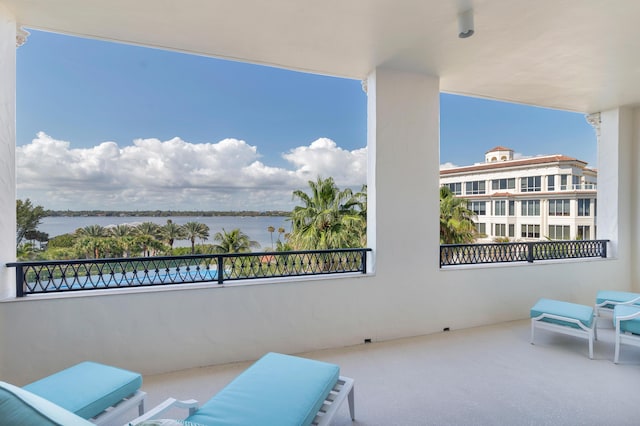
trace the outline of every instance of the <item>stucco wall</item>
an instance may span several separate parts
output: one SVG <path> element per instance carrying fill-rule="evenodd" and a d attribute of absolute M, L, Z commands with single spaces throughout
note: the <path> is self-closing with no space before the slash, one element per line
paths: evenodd
<path fill-rule="evenodd" d="M 445 327 L 455 329 L 526 318 L 531 305 L 540 297 L 558 298 L 591 305 L 599 288 L 630 289 L 629 238 L 619 245 L 618 258 L 596 261 L 483 267 L 440 271 L 438 260 L 439 91 L 437 78 L 379 68 L 370 76 L 368 87 L 370 120 L 370 148 L 369 209 L 374 209 L 374 220 L 370 225 L 370 243 L 375 251 L 375 274 L 350 278 L 298 281 L 185 290 L 130 293 L 105 292 L 100 296 L 81 296 L 39 300 L 11 300 L 0 303 L 2 361 L 0 378 L 20 385 L 87 358 L 148 373 L 257 358 L 267 351 L 294 353 L 315 349 L 360 344 L 364 339 L 383 340 L 439 332 Z M 619 229 L 628 230 L 630 217 L 627 213 L 618 222 Z M 617 158 L 627 154 L 630 144 L 622 146 Z"/>
<path fill-rule="evenodd" d="M 16 21 L 4 5 L 0 4 L 0 206 L 2 210 L 0 214 L 0 272 L 0 298 L 6 297 L 11 291 L 3 283 L 13 279 L 12 270 L 5 267 L 5 263 L 15 259 L 16 210 L 15 149 L 15 109 L 16 47 Z"/>

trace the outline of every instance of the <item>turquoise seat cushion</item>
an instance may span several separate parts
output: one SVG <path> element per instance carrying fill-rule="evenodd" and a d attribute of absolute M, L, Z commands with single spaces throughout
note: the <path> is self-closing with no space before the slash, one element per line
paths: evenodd
<path fill-rule="evenodd" d="M 94 417 L 112 405 L 133 394 L 141 387 L 142 378 L 140 374 L 114 367 L 92 362 L 83 362 L 25 386 L 23 388 L 52 402 L 86 419 Z"/>
<path fill-rule="evenodd" d="M 627 320 L 622 320 L 620 323 L 620 328 L 622 332 L 626 332 L 640 335 L 640 316 L 635 318 Z M 631 315 L 640 312 L 640 307 L 633 305 L 616 305 L 614 309 L 614 315 L 613 313 L 614 323 L 618 317 Z"/>
<path fill-rule="evenodd" d="M 0 424 L 5 425 L 38 426 L 93 426 L 93 424 L 82 418 L 42 398 L 23 389 L 4 382 L 0 382 Z"/>
<path fill-rule="evenodd" d="M 298 357 L 274 353 L 268 353 L 251 366 L 201 407 L 195 414 L 187 418 L 186 421 L 208 425 L 225 426 L 305 426 L 310 425 L 327 396 L 338 380 L 340 371 L 337 365 Z"/>
<path fill-rule="evenodd" d="M 638 298 L 640 294 L 636 293 L 629 292 L 615 291 L 608 291 L 604 290 L 598 292 L 596 298 L 596 304 L 599 305 L 608 301 L 622 303 Z M 612 308 L 616 305 L 613 304 L 607 304 L 602 307 Z M 640 305 L 640 300 L 634 304 Z"/>
<path fill-rule="evenodd" d="M 573 319 L 580 321 L 586 327 L 591 328 L 593 321 L 593 307 L 573 303 L 543 298 L 538 301 L 530 310 L 530 317 L 533 318 L 537 317 L 545 313 Z M 576 328 L 580 328 L 577 324 L 570 322 L 548 318 L 541 320 L 543 321 Z"/>

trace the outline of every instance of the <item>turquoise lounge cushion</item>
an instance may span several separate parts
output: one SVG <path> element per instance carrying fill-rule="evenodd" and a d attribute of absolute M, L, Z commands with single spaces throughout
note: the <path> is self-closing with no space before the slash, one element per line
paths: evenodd
<path fill-rule="evenodd" d="M 310 425 L 327 396 L 339 378 L 339 367 L 333 364 L 275 353 L 268 353 L 246 370 L 206 403 L 193 415 L 185 419 L 190 422 L 220 426 L 305 426 Z"/>
<path fill-rule="evenodd" d="M 620 323 L 620 328 L 622 332 L 626 332 L 640 335 L 640 316 L 635 318 L 627 320 L 622 320 Z M 640 307 L 633 305 L 616 305 L 614 309 L 614 315 L 613 313 L 614 323 L 618 317 L 631 315 L 640 312 Z"/>
<path fill-rule="evenodd" d="M 25 386 L 23 388 L 52 402 L 86 419 L 94 417 L 112 405 L 133 394 L 141 387 L 142 378 L 140 374 L 117 368 L 93 362 L 83 362 Z"/>
<path fill-rule="evenodd" d="M 4 382 L 0 382 L 0 424 L 5 425 L 38 426 L 93 426 L 93 424 L 82 418 L 42 398 L 23 389 Z"/>
<path fill-rule="evenodd" d="M 577 320 L 590 329 L 593 322 L 593 307 L 573 303 L 542 298 L 531 308 L 530 315 L 531 319 L 537 317 L 545 313 L 560 316 Z M 541 321 L 543 321 L 568 326 L 575 328 L 580 328 L 577 324 L 560 320 L 546 318 Z"/>
<path fill-rule="evenodd" d="M 615 291 L 608 291 L 604 290 L 598 292 L 596 298 L 596 304 L 599 305 L 608 301 L 615 302 L 623 303 L 640 297 L 640 294 L 636 293 L 629 292 Z M 612 308 L 615 306 L 614 304 L 608 304 L 603 307 Z M 640 305 L 640 301 L 635 303 L 636 305 Z"/>

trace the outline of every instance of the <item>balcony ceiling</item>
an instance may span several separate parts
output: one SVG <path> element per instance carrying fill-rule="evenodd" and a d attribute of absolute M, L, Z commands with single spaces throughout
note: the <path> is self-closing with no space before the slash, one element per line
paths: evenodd
<path fill-rule="evenodd" d="M 20 25 L 37 29 L 244 61 L 309 72 L 358 79 L 363 79 L 379 65 L 441 77 L 441 91 L 590 113 L 623 105 L 640 103 L 640 39 L 637 35 L 640 7 L 639 0 L 325 0 L 321 2 L 294 0 L 89 0 L 0 0 L 14 13 Z M 457 38 L 457 13 L 470 7 L 475 11 L 475 35 L 466 39 Z"/>

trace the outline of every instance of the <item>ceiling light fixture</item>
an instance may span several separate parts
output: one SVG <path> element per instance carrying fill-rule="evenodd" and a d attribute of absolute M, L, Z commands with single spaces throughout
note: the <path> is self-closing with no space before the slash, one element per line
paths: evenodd
<path fill-rule="evenodd" d="M 468 38 L 474 34 L 474 22 L 473 9 L 469 9 L 465 11 L 458 14 L 458 23 L 459 35 L 458 33 L 459 38 Z"/>

